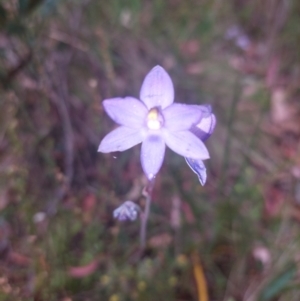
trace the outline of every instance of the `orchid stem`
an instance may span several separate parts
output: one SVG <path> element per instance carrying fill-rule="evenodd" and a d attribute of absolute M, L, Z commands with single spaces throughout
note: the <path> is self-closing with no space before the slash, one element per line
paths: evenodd
<path fill-rule="evenodd" d="M 141 215 L 141 219 L 140 238 L 140 246 L 141 250 L 144 250 L 146 245 L 147 225 L 148 220 L 150 211 L 150 207 L 152 199 L 152 193 L 154 185 L 154 178 L 153 180 L 149 180 L 145 190 L 146 202 L 144 211 Z"/>

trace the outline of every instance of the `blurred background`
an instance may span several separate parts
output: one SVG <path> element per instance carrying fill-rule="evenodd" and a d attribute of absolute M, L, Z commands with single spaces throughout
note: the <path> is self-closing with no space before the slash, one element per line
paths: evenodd
<path fill-rule="evenodd" d="M 300 143 L 300 2 L 296 0 L 194 0 L 188 1 L 170 0 L 132 1 L 68 0 L 1 0 L 0 8 L 0 300 L 71 301 L 107 300 L 112 301 L 148 300 L 205 301 L 300 301 Z M 139 146 L 122 153 L 108 154 L 96 153 L 100 141 L 115 125 L 102 110 L 102 99 L 118 96 L 138 96 L 142 81 L 151 68 L 158 64 L 166 68 L 174 83 L 175 101 L 196 104 L 211 104 L 218 121 L 216 129 L 207 144 L 211 157 L 206 163 L 209 178 L 203 188 L 182 157 L 168 151 L 162 168 L 156 180 L 148 228 L 147 247 L 143 254 L 138 253 L 140 221 L 120 223 L 112 218 L 112 211 L 126 200 L 133 200 L 143 207 L 145 200 L 141 193 L 146 183 L 140 164 Z"/>

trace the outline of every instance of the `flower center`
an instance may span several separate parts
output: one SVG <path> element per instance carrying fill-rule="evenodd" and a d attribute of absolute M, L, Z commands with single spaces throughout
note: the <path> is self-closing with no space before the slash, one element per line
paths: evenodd
<path fill-rule="evenodd" d="M 153 130 L 157 130 L 161 128 L 163 123 L 163 119 L 162 116 L 159 111 L 158 108 L 151 108 L 153 109 L 149 110 L 147 117 L 147 125 L 149 129 Z"/>

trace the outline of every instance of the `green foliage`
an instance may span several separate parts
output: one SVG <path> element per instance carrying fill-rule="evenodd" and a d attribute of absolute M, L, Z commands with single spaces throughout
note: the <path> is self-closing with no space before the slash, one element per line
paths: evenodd
<path fill-rule="evenodd" d="M 274 278 L 265 288 L 262 292 L 260 300 L 265 301 L 271 300 L 275 297 L 279 295 L 289 284 L 295 276 L 296 272 L 296 267 L 297 266 L 294 265 L 287 267 L 286 270 Z"/>
<path fill-rule="evenodd" d="M 0 4 L 0 28 L 2 28 L 6 22 L 7 20 L 7 13 L 4 7 L 2 7 L 4 6 Z"/>
<path fill-rule="evenodd" d="M 26 14 L 31 12 L 32 11 L 39 5 L 44 1 L 42 0 L 19 0 L 19 10 L 20 14 Z"/>

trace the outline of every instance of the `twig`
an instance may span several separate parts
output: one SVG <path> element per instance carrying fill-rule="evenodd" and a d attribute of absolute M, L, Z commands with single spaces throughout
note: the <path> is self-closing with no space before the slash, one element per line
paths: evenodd
<path fill-rule="evenodd" d="M 68 104 L 70 99 L 70 95 L 67 82 L 68 74 L 68 68 L 74 56 L 76 48 L 72 48 L 64 57 L 58 57 L 63 60 L 59 62 L 59 78 L 53 76 L 51 65 L 46 66 L 46 71 L 49 80 L 48 87 L 51 91 L 47 91 L 51 101 L 56 108 L 60 117 L 62 125 L 64 137 L 64 143 L 65 155 L 64 166 L 65 180 L 62 186 L 57 189 L 56 196 L 47 209 L 48 214 L 52 215 L 56 213 L 58 203 L 65 197 L 70 187 L 73 178 L 74 150 L 74 135 L 71 120 Z M 82 18 L 83 9 L 91 0 L 86 0 L 82 2 L 81 9 L 75 11 L 73 16 L 70 20 L 70 27 L 75 32 L 79 29 Z M 56 65 L 55 58 L 54 56 L 54 62 Z"/>
<path fill-rule="evenodd" d="M 62 126 L 64 138 L 64 149 L 65 153 L 64 160 L 64 182 L 62 186 L 58 188 L 55 194 L 55 197 L 48 206 L 47 211 L 49 215 L 54 215 L 57 210 L 57 206 L 61 200 L 65 197 L 70 187 L 73 177 L 74 148 L 74 137 L 70 114 L 68 106 L 69 98 L 70 98 L 67 81 L 67 73 L 68 67 L 71 61 L 73 56 L 73 51 L 64 57 L 57 57 L 61 60 L 56 63 L 57 58 L 54 57 L 54 64 L 58 65 L 60 62 L 59 76 L 54 77 L 52 72 L 50 64 L 46 65 L 46 72 L 48 76 L 48 80 L 47 87 L 45 93 L 49 97 L 51 102 L 56 109 L 60 118 Z"/>
<path fill-rule="evenodd" d="M 33 55 L 33 54 L 30 48 L 28 52 L 28 53 L 21 58 L 16 66 L 12 67 L 11 69 L 7 71 L 7 73 L 2 79 L 2 85 L 5 87 L 7 87 L 18 74 L 29 64 L 32 59 Z"/>
<path fill-rule="evenodd" d="M 52 201 L 48 209 L 49 214 L 53 214 L 56 212 L 57 204 L 63 199 L 67 192 L 70 186 L 71 182 L 73 178 L 73 172 L 74 150 L 74 138 L 72 126 L 70 117 L 68 109 L 66 103 L 66 99 L 67 95 L 62 95 L 65 93 L 61 93 L 60 97 L 53 92 L 48 94 L 50 94 L 50 98 L 52 102 L 55 106 L 61 119 L 64 137 L 65 161 L 64 167 L 65 177 L 65 181 L 63 186 L 59 188 L 55 201 Z"/>

